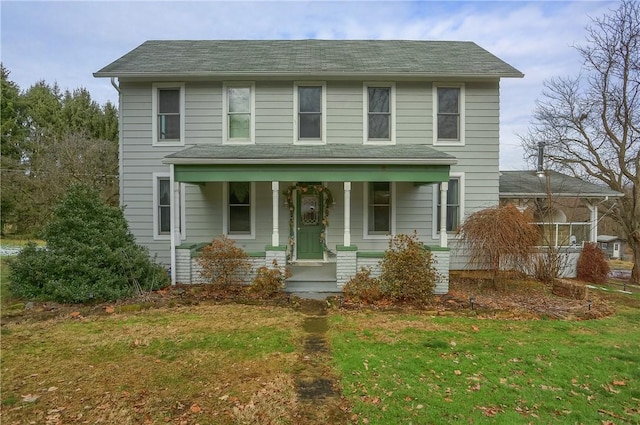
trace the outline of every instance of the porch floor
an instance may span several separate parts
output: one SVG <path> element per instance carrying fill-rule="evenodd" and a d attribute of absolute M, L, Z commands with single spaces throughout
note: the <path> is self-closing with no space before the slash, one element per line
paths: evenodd
<path fill-rule="evenodd" d="M 287 279 L 284 291 L 289 293 L 293 293 L 303 298 L 323 299 L 327 297 L 336 295 L 342 292 L 337 286 L 336 275 L 336 263 L 306 263 L 303 262 L 286 265 L 291 273 L 291 277 Z"/>

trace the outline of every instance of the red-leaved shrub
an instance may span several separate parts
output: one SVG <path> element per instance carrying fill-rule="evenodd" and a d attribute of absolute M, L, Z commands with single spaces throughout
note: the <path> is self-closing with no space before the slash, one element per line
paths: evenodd
<path fill-rule="evenodd" d="M 606 283 L 610 268 L 607 259 L 603 251 L 594 243 L 586 243 L 583 248 L 577 263 L 577 278 L 584 281 L 595 283 Z"/>

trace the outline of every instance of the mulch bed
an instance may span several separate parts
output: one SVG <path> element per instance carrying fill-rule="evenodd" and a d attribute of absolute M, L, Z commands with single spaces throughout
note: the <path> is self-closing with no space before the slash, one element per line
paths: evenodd
<path fill-rule="evenodd" d="M 510 277 L 504 278 L 495 283 L 483 273 L 459 272 L 451 274 L 450 289 L 449 293 L 435 298 L 431 304 L 418 308 L 439 315 L 475 315 L 482 318 L 529 319 L 547 318 L 565 320 L 581 320 L 602 318 L 616 313 L 613 304 L 591 291 L 588 298 L 592 302 L 589 307 L 587 300 L 576 300 L 560 297 L 551 293 L 551 287 L 535 281 Z M 69 315 L 73 317 L 130 312 L 156 308 L 195 305 L 203 303 L 229 303 L 277 306 L 300 308 L 305 301 L 290 294 L 282 292 L 267 297 L 251 292 L 246 286 L 214 287 L 210 285 L 177 285 L 141 295 L 141 296 L 112 303 L 70 305 L 47 302 L 29 302 L 8 312 L 3 312 L 2 319 L 3 324 L 28 320 L 42 320 Z M 396 305 L 383 302 L 367 304 L 339 297 L 335 297 L 326 301 L 330 307 L 353 309 L 368 308 L 397 311 L 417 309 L 410 305 Z M 473 296 L 473 309 L 470 300 Z"/>

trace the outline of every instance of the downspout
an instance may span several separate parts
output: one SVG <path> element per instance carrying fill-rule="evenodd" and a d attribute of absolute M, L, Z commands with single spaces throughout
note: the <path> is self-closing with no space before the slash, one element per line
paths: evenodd
<path fill-rule="evenodd" d="M 111 77 L 110 81 L 112 85 L 118 93 L 118 114 L 119 136 L 119 144 L 118 153 L 119 157 L 118 161 L 119 167 L 119 203 L 120 207 L 124 207 L 124 181 L 123 177 L 124 163 L 124 157 L 123 153 L 124 149 L 123 142 L 123 122 L 122 118 L 123 114 L 122 109 L 122 99 L 121 92 L 120 88 L 115 81 L 115 77 Z"/>

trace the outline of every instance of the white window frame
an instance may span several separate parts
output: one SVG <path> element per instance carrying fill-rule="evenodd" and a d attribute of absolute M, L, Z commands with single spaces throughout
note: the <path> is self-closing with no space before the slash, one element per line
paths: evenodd
<path fill-rule="evenodd" d="M 255 82 L 224 82 L 222 90 L 222 140 L 223 144 L 243 145 L 244 144 L 255 144 L 255 119 L 256 115 L 255 98 Z M 250 137 L 247 139 L 229 139 L 228 104 L 228 88 L 250 88 Z"/>
<path fill-rule="evenodd" d="M 374 145 L 396 145 L 396 85 L 392 82 L 363 82 L 363 144 Z M 369 101 L 368 96 L 368 88 L 371 87 L 390 88 L 390 97 L 389 101 L 390 113 L 390 136 L 389 140 L 379 139 L 368 139 L 368 120 L 369 110 L 368 105 Z"/>
<path fill-rule="evenodd" d="M 305 81 L 303 82 L 294 82 L 293 89 L 293 141 L 295 145 L 322 145 L 326 144 L 327 137 L 326 132 L 327 106 L 327 95 L 326 82 L 322 81 Z M 319 85 L 322 89 L 321 100 L 321 137 L 318 139 L 299 139 L 299 113 L 298 109 L 299 105 L 299 93 L 298 89 L 301 87 L 318 87 Z"/>
<path fill-rule="evenodd" d="M 465 211 L 465 172 L 450 172 L 449 176 L 449 180 L 458 178 L 459 182 L 459 190 L 460 194 L 459 205 L 459 223 L 462 224 L 463 222 Z M 441 233 L 438 225 L 438 218 L 439 214 L 438 209 L 438 203 L 440 199 L 439 183 L 433 184 L 433 198 L 432 231 L 432 235 L 433 239 L 437 239 Z M 447 231 L 448 238 L 456 237 L 456 230 Z"/>
<path fill-rule="evenodd" d="M 177 146 L 185 146 L 185 84 L 178 82 L 167 82 L 165 83 L 152 83 L 152 146 L 162 146 L 166 147 Z M 180 115 L 180 140 L 175 140 L 165 141 L 159 139 L 158 128 L 158 104 L 159 98 L 158 93 L 159 89 L 172 89 L 170 88 L 179 89 Z"/>
<path fill-rule="evenodd" d="M 154 172 L 152 176 L 153 204 L 153 240 L 171 240 L 171 232 L 167 233 L 160 233 L 159 218 L 159 200 L 158 196 L 159 184 L 160 179 L 170 179 L 170 172 Z M 186 240 L 186 227 L 185 204 L 185 198 L 186 186 L 184 183 L 180 183 L 180 200 L 179 211 L 178 211 L 180 219 L 180 234 L 181 240 Z M 171 190 L 170 200 L 173 201 L 174 197 L 173 190 Z"/>
<path fill-rule="evenodd" d="M 390 192 L 391 211 L 390 224 L 390 230 L 388 234 L 376 233 L 369 233 L 369 185 L 375 182 L 363 182 L 363 239 L 388 239 L 390 235 L 396 235 L 396 182 L 389 182 Z"/>
<path fill-rule="evenodd" d="M 223 201 L 222 203 L 223 207 L 222 215 L 223 225 L 223 234 L 227 236 L 231 239 L 256 239 L 256 197 L 255 182 L 250 182 L 250 213 L 251 229 L 250 233 L 243 234 L 229 233 L 229 182 L 224 182 L 222 191 Z"/>
<path fill-rule="evenodd" d="M 433 103 L 432 107 L 433 111 L 433 146 L 465 146 L 465 121 L 466 99 L 465 84 L 461 83 L 433 83 L 432 95 Z M 438 140 L 438 88 L 456 88 L 460 90 L 459 109 L 459 134 L 458 140 L 448 139 Z"/>

